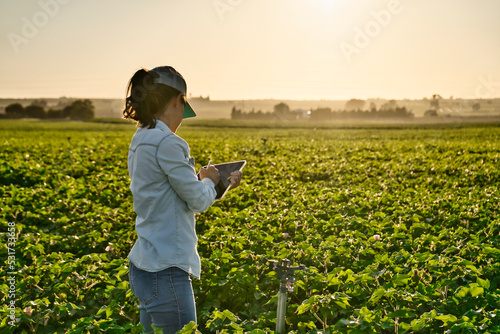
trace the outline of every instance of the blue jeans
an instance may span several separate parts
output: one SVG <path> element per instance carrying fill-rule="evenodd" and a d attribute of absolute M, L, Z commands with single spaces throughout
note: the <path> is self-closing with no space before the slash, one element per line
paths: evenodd
<path fill-rule="evenodd" d="M 151 325 L 162 328 L 164 334 L 176 333 L 192 320 L 196 323 L 196 310 L 194 296 L 190 277 L 188 273 L 176 267 L 172 267 L 158 272 L 149 272 L 139 269 L 130 261 L 129 277 L 131 289 L 135 296 L 139 299 L 140 321 L 144 328 L 146 333 L 153 332 Z"/>

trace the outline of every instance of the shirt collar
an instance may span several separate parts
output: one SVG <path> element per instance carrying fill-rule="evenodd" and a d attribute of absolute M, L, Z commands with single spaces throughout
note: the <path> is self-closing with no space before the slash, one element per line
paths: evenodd
<path fill-rule="evenodd" d="M 156 128 L 160 129 L 162 131 L 173 133 L 169 127 L 163 122 L 157 119 L 156 120 Z"/>

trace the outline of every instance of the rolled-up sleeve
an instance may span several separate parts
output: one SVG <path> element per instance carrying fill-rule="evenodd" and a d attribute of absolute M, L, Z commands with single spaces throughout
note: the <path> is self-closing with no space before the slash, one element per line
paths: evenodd
<path fill-rule="evenodd" d="M 198 180 L 195 169 L 189 162 L 189 149 L 187 143 L 182 139 L 174 134 L 163 139 L 158 147 L 156 157 L 158 165 L 166 175 L 171 186 L 181 199 L 185 201 L 189 209 L 195 212 L 202 212 L 209 208 L 214 202 L 216 195 L 214 184 L 210 179 L 206 178 L 201 181 Z"/>

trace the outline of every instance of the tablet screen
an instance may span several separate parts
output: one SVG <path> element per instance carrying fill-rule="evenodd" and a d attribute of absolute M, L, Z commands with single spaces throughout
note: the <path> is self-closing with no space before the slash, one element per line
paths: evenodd
<path fill-rule="evenodd" d="M 215 186 L 216 192 L 217 190 L 216 200 L 222 199 L 230 186 L 230 182 L 228 179 L 231 173 L 235 171 L 242 170 L 246 163 L 245 159 L 240 161 L 231 162 L 219 164 L 213 164 L 218 170 L 220 175 L 220 179 L 219 183 Z M 197 178 L 200 179 L 199 173 Z"/>

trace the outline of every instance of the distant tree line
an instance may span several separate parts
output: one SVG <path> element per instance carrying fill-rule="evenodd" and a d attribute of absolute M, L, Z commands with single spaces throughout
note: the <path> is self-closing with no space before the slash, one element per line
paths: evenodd
<path fill-rule="evenodd" d="M 311 111 L 310 118 L 312 120 L 318 121 L 338 119 L 355 119 L 394 118 L 410 118 L 414 117 L 414 114 L 406 109 L 406 107 L 396 107 L 389 109 L 380 109 L 378 110 L 374 108 L 370 110 L 354 110 L 346 111 L 348 110 L 333 111 L 329 108 L 319 108 Z"/>
<path fill-rule="evenodd" d="M 50 119 L 61 119 L 84 120 L 88 120 L 94 118 L 95 113 L 94 112 L 95 108 L 91 100 L 86 99 L 82 100 L 77 100 L 66 106 L 56 109 L 50 108 L 46 110 L 47 106 L 47 102 L 43 100 L 34 100 L 31 105 L 24 107 L 19 103 L 10 104 L 5 109 L 5 118 L 27 118 Z"/>
<path fill-rule="evenodd" d="M 269 120 L 273 119 L 284 120 L 294 120 L 307 118 L 314 121 L 320 121 L 346 118 L 347 119 L 376 118 L 411 118 L 415 115 L 404 107 L 398 107 L 395 100 L 391 100 L 385 103 L 377 110 L 375 103 L 371 103 L 369 110 L 363 110 L 366 103 L 364 100 L 351 99 L 347 102 L 344 110 L 332 111 L 332 108 L 319 108 L 311 110 L 308 114 L 304 114 L 302 110 L 295 111 L 291 110 L 288 105 L 284 103 L 280 103 L 274 106 L 273 112 L 252 111 L 246 112 L 233 106 L 231 113 L 231 118 L 238 120 Z"/>
<path fill-rule="evenodd" d="M 261 110 L 255 111 L 253 108 L 252 110 L 248 112 L 244 112 L 240 109 L 233 107 L 231 111 L 231 119 L 236 120 L 269 120 L 273 118 L 273 113 L 269 112 L 262 112 Z"/>
<path fill-rule="evenodd" d="M 449 112 L 448 114 L 444 114 L 441 109 L 440 106 L 440 102 L 443 98 L 441 95 L 437 94 L 433 94 L 432 99 L 429 100 L 430 104 L 430 109 L 426 110 L 424 114 L 424 117 L 436 117 L 442 115 L 448 117 L 450 116 Z M 480 102 L 476 102 L 472 104 L 472 111 L 474 112 L 478 112 L 481 108 Z M 488 102 L 491 104 L 491 101 Z M 450 101 L 452 98 L 451 96 Z"/>
<path fill-rule="evenodd" d="M 273 112 L 266 111 L 268 112 L 263 112 L 260 110 L 256 111 L 253 108 L 250 112 L 245 112 L 240 109 L 233 107 L 231 113 L 231 119 L 242 120 L 270 120 L 279 117 L 279 119 L 288 119 L 288 118 L 292 119 L 296 116 L 290 110 L 289 106 L 284 103 L 280 103 L 276 105 L 275 104 Z"/>

